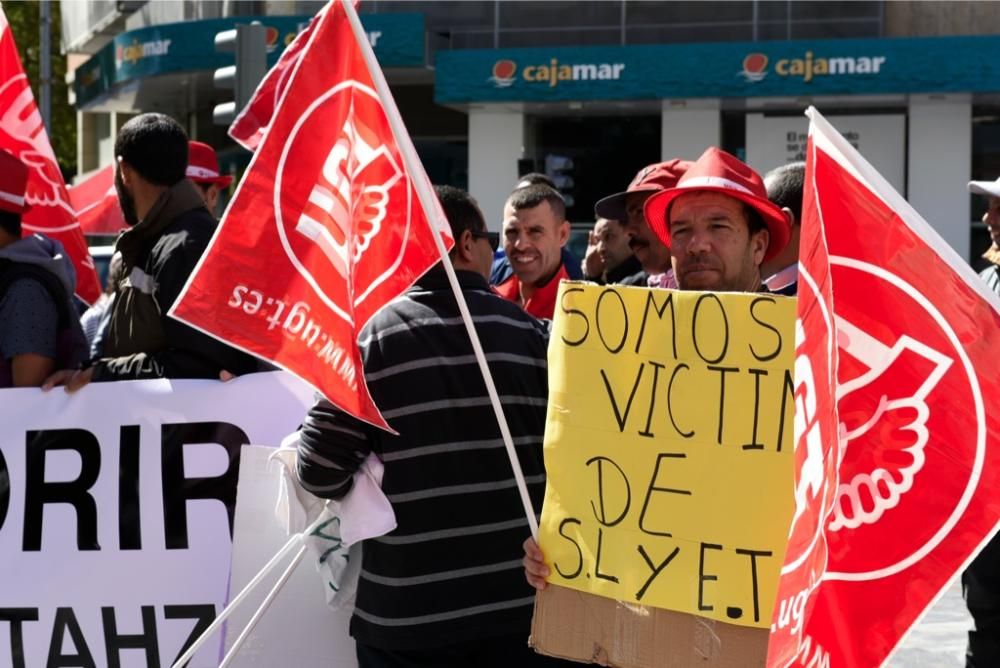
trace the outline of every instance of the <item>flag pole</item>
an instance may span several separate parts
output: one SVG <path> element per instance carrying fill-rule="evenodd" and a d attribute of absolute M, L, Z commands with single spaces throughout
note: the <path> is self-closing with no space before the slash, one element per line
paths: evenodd
<path fill-rule="evenodd" d="M 303 556 L 305 547 L 304 542 L 327 519 L 321 515 L 302 532 L 292 536 L 286 543 L 271 559 L 226 606 L 216 618 L 173 664 L 171 668 L 183 668 L 211 636 L 262 582 L 264 578 L 280 564 L 284 558 L 294 550 L 300 548 L 293 560 L 292 564 L 273 589 L 260 607 L 266 610 L 273 598 L 286 582 L 294 567 Z M 255 625 L 259 620 L 259 616 L 256 612 L 250 621 Z"/>
<path fill-rule="evenodd" d="M 457 302 L 489 395 L 512 467 L 532 535 L 537 541 L 538 525 L 520 464 L 494 382 L 455 272 L 439 232 L 429 214 L 438 208 L 437 202 L 392 96 L 351 0 L 340 0 L 350 23 L 354 35 L 370 73 L 375 87 L 400 150 L 406 169 L 415 188 L 429 227 Z"/>

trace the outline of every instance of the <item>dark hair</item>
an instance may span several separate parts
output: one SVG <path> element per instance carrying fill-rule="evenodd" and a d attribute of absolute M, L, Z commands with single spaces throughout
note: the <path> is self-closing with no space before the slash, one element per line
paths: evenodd
<path fill-rule="evenodd" d="M 16 213 L 4 210 L 0 210 L 0 228 L 16 238 L 20 238 L 22 234 L 21 221 L 21 214 Z"/>
<path fill-rule="evenodd" d="M 550 177 L 543 173 L 535 172 L 531 172 L 520 177 L 515 186 L 515 190 L 519 188 L 526 187 L 532 185 L 545 185 L 556 190 L 556 186 L 554 182 Z"/>
<path fill-rule="evenodd" d="M 767 228 L 767 227 L 762 215 L 753 207 L 748 204 L 744 203 L 745 214 L 749 230 L 749 236 L 751 237 L 758 232 Z"/>
<path fill-rule="evenodd" d="M 547 201 L 557 218 L 564 219 L 566 206 L 562 195 L 555 189 L 545 185 L 532 185 L 514 190 L 508 198 L 506 204 L 510 206 L 516 211 L 534 208 Z"/>
<path fill-rule="evenodd" d="M 450 226 L 453 238 L 457 241 L 464 231 L 481 232 L 485 230 L 486 224 L 483 216 L 474 198 L 467 191 L 448 185 L 439 185 L 434 187 L 437 196 L 441 204 Z"/>
<path fill-rule="evenodd" d="M 129 120 L 119 131 L 115 143 L 114 152 L 116 157 L 120 157 L 144 179 L 155 185 L 164 186 L 172 186 L 184 178 L 188 160 L 188 138 L 183 128 L 173 119 L 163 114 L 155 113 L 146 113 Z"/>
<path fill-rule="evenodd" d="M 801 214 L 803 198 L 805 162 L 794 162 L 776 168 L 770 171 L 765 175 L 764 179 L 767 190 L 768 197 L 773 203 L 782 208 L 787 208 L 791 210 L 794 216 L 797 225 L 801 219 Z"/>

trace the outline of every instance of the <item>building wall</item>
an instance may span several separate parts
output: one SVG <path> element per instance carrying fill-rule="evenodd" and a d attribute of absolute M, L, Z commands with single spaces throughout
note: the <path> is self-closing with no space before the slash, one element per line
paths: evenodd
<path fill-rule="evenodd" d="M 1000 3 L 962 0 L 942 2 L 907 1 L 885 2 L 885 37 L 975 35 L 986 35 L 1000 33 Z"/>

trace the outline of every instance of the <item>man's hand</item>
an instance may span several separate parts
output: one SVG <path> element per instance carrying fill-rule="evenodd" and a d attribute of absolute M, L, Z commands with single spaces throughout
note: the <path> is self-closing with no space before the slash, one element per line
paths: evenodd
<path fill-rule="evenodd" d="M 598 241 L 592 230 L 588 235 L 588 245 L 584 259 L 582 263 L 582 270 L 585 278 L 590 279 L 599 279 L 603 273 L 605 268 L 603 259 L 597 251 L 597 245 Z"/>
<path fill-rule="evenodd" d="M 232 373 L 227 370 L 221 370 L 219 374 L 219 380 L 223 382 L 229 382 L 237 377 Z"/>
<path fill-rule="evenodd" d="M 523 561 L 527 582 L 540 591 L 544 590 L 547 586 L 546 578 L 550 572 L 544 561 L 544 556 L 538 545 L 534 539 L 530 537 L 522 544 L 525 554 Z"/>
<path fill-rule="evenodd" d="M 44 382 L 41 389 L 44 391 L 49 391 L 55 387 L 61 385 L 65 386 L 66 391 L 70 393 L 75 392 L 91 382 L 93 375 L 93 367 L 81 370 L 64 369 L 51 374 Z"/>

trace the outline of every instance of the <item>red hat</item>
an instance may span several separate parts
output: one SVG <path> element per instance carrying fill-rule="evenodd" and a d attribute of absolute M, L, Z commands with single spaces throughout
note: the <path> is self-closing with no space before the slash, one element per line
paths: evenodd
<path fill-rule="evenodd" d="M 595 212 L 597 216 L 609 219 L 623 221 L 627 220 L 626 205 L 627 193 L 649 191 L 659 191 L 674 187 L 677 183 L 679 178 L 692 166 L 691 162 L 679 159 L 673 159 L 668 161 L 649 165 L 640 170 L 629 185 L 626 191 L 605 197 L 598 201 L 595 205 Z"/>
<path fill-rule="evenodd" d="M 764 261 L 769 260 L 783 250 L 789 241 L 791 232 L 789 220 L 782 209 L 768 200 L 763 180 L 759 174 L 734 156 L 716 147 L 710 147 L 682 176 L 675 187 L 656 194 L 646 201 L 644 211 L 646 221 L 665 245 L 670 246 L 669 226 L 667 217 L 671 204 L 678 196 L 695 191 L 718 192 L 740 200 L 753 208 L 761 215 L 768 229 L 770 238 Z"/>
<path fill-rule="evenodd" d="M 220 175 L 217 156 L 215 150 L 210 146 L 204 143 L 190 140 L 188 165 L 186 171 L 187 178 L 197 183 L 209 183 L 214 184 L 221 188 L 227 188 L 231 183 L 234 177 Z"/>
<path fill-rule="evenodd" d="M 29 210 L 24 197 L 29 173 L 28 168 L 23 162 L 5 150 L 0 150 L 0 210 L 6 211 L 18 214 L 22 214 Z"/>

